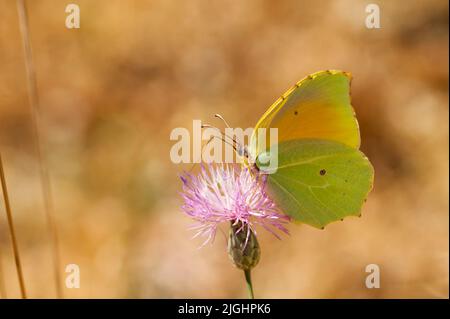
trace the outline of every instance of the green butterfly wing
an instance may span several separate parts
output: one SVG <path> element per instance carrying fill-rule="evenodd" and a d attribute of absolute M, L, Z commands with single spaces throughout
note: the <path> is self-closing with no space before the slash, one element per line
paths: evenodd
<path fill-rule="evenodd" d="M 362 152 L 354 148 L 338 142 L 318 139 L 301 139 L 281 142 L 278 146 L 278 166 L 276 172 L 267 175 L 267 182 L 268 190 L 281 210 L 295 220 L 321 229 L 330 222 L 341 220 L 348 216 L 356 216 L 360 215 L 361 208 L 373 185 L 374 169 L 369 161 Z M 259 168 L 263 166 L 258 159 L 269 155 L 263 152 L 258 158 L 256 164 Z"/>
<path fill-rule="evenodd" d="M 328 70 L 311 74 L 297 83 L 286 92 L 265 112 L 256 125 L 250 143 L 249 151 L 254 158 L 271 145 L 269 137 L 265 135 L 266 141 L 260 140 L 258 136 L 258 128 L 278 128 L 277 144 L 288 140 L 309 139 L 319 139 L 336 141 L 354 148 L 358 149 L 360 145 L 360 136 L 358 123 L 351 102 L 350 93 L 351 73 L 334 70 Z"/>

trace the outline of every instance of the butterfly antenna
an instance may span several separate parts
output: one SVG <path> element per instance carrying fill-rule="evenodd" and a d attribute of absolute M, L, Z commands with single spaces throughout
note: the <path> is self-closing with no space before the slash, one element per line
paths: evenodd
<path fill-rule="evenodd" d="M 227 121 L 225 120 L 223 116 L 219 114 L 216 114 L 213 116 L 219 119 L 224 123 L 227 128 L 231 128 Z M 228 138 L 232 139 L 235 144 L 236 145 L 240 147 L 241 148 L 242 148 L 242 144 L 240 143 L 235 139 L 227 136 Z M 225 133 L 224 135 L 226 136 Z"/>
<path fill-rule="evenodd" d="M 217 136 L 218 135 L 211 136 L 209 140 L 203 145 L 202 146 L 201 150 L 201 154 L 203 154 L 203 151 L 206 146 L 215 138 L 219 138 L 220 140 L 230 146 L 237 152 L 236 146 L 231 143 L 224 138 L 223 132 L 221 132 L 217 127 L 216 129 L 223 135 Z M 192 171 L 197 163 L 195 162 L 191 167 L 189 170 L 189 173 L 192 172 Z M 203 124 L 206 125 L 205 127 L 216 128 L 211 126 L 210 126 L 207 124 Z M 204 126 L 202 124 L 202 129 Z"/>
<path fill-rule="evenodd" d="M 237 150 L 236 144 L 237 144 L 236 140 L 228 136 L 222 131 L 218 128 L 208 124 L 202 124 L 201 128 L 212 128 L 217 130 L 220 134 L 220 136 L 212 136 L 208 142 L 203 146 L 205 146 L 214 138 L 219 138 L 225 143 L 228 145 L 230 145 L 236 152 Z M 229 142 L 231 141 L 224 139 L 227 138 L 231 140 L 233 142 Z"/>
<path fill-rule="evenodd" d="M 227 128 L 231 128 L 230 127 L 226 120 L 219 114 L 215 114 L 214 117 L 218 118 L 223 121 Z"/>
<path fill-rule="evenodd" d="M 242 149 L 242 144 L 236 140 L 236 139 L 229 136 L 222 131 L 216 127 L 206 124 L 208 128 L 209 127 L 214 128 L 219 130 L 223 136 L 227 137 L 228 138 L 233 141 L 234 145 L 235 145 L 234 148 L 237 152 L 238 145 L 240 149 L 241 147 Z M 227 128 L 231 128 L 225 119 L 219 114 L 215 114 L 214 117 L 221 119 L 223 121 Z"/>
<path fill-rule="evenodd" d="M 239 143 L 233 138 L 225 134 L 223 131 L 216 127 L 209 124 L 202 124 L 201 128 L 212 128 L 216 130 L 221 133 L 222 139 L 223 141 L 227 143 L 227 144 L 232 146 L 236 151 L 237 149 L 237 145 L 239 145 Z M 233 145 L 230 141 L 226 141 L 225 138 L 227 138 L 233 142 L 234 143 Z"/>

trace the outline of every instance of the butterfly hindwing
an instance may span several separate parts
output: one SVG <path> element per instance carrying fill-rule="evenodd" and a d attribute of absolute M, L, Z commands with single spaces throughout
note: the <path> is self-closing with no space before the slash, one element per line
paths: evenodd
<path fill-rule="evenodd" d="M 275 173 L 267 175 L 267 184 L 268 190 L 281 210 L 295 220 L 320 228 L 331 222 L 343 219 L 347 216 L 355 216 L 360 215 L 361 208 L 372 187 L 374 175 L 373 167 L 363 153 L 352 147 L 335 141 L 316 139 L 303 139 L 283 142 L 277 145 L 278 149 L 278 167 Z"/>

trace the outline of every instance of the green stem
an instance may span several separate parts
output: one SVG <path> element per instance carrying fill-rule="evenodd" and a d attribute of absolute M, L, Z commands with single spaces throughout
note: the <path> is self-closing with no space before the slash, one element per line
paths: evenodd
<path fill-rule="evenodd" d="M 251 270 L 244 270 L 245 278 L 247 284 L 247 288 L 249 293 L 249 299 L 254 299 L 254 295 L 252 283 L 251 278 Z"/>

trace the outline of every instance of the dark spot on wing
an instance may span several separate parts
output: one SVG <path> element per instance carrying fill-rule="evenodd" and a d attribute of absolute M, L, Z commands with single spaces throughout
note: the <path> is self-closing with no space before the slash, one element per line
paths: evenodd
<path fill-rule="evenodd" d="M 298 115 L 298 111 L 296 111 L 295 110 L 294 115 Z"/>
<path fill-rule="evenodd" d="M 326 174 L 326 170 L 325 169 L 321 169 L 319 172 L 320 175 L 324 176 Z"/>

